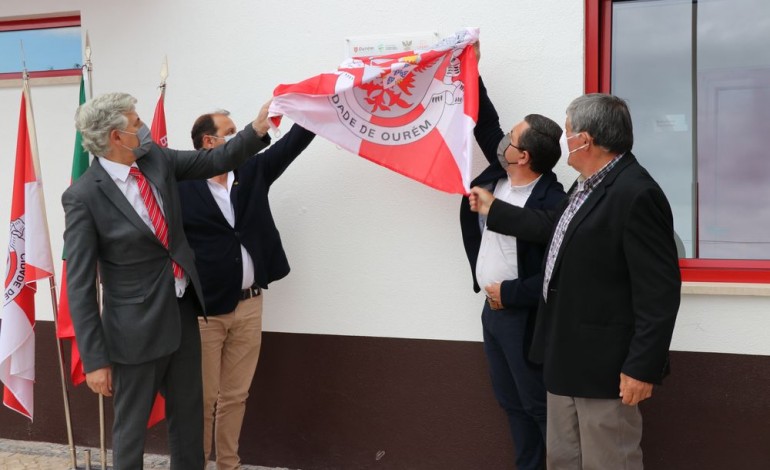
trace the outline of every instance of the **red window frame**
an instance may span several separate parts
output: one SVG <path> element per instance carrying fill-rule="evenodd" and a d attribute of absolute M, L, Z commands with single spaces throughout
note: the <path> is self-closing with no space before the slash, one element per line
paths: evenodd
<path fill-rule="evenodd" d="M 80 15 L 68 15 L 66 16 L 59 16 L 21 19 L 0 21 L 0 32 L 69 27 L 82 25 Z M 79 68 L 73 69 L 52 70 L 40 71 L 29 71 L 29 78 L 67 77 L 68 76 L 79 76 L 83 71 Z M 11 73 L 0 73 L 0 80 L 15 79 L 22 79 L 22 72 L 13 72 Z"/>
<path fill-rule="evenodd" d="M 585 68 L 584 75 L 585 93 L 610 93 L 612 20 L 612 0 L 585 0 Z M 709 259 L 683 259 L 679 260 L 683 281 L 698 282 L 751 283 L 770 283 L 770 260 L 731 260 Z"/>

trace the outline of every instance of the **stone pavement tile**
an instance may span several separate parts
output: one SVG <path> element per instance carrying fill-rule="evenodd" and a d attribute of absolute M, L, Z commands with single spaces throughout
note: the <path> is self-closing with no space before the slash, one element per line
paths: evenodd
<path fill-rule="evenodd" d="M 60 444 L 0 439 L 0 470 L 71 470 L 69 446 Z M 145 454 L 144 461 L 144 470 L 160 470 L 169 468 L 169 459 L 167 455 Z M 96 470 L 101 470 L 99 450 L 91 447 L 91 469 Z M 85 469 L 85 464 L 84 450 L 88 447 L 77 447 L 77 455 L 78 469 Z M 285 468 L 272 468 L 248 465 L 243 465 L 242 470 L 290 470 Z M 107 469 L 111 469 L 111 454 L 108 450 Z M 208 469 L 216 468 L 211 462 Z"/>

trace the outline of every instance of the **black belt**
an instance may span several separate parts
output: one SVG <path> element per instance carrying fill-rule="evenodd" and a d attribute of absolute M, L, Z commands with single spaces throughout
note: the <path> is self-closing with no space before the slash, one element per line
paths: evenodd
<path fill-rule="evenodd" d="M 259 296 L 261 293 L 261 288 L 258 286 L 252 286 L 250 287 L 242 290 L 240 295 L 240 299 L 242 300 L 246 300 L 255 297 Z"/>

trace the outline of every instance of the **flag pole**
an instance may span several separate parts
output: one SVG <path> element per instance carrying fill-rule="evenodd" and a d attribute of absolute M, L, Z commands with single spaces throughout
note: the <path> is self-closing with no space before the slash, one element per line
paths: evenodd
<path fill-rule="evenodd" d="M 89 36 L 86 30 L 85 48 L 84 52 L 85 58 L 84 68 L 86 72 L 86 79 L 88 83 L 88 99 L 93 98 L 92 75 L 91 48 Z"/>
<path fill-rule="evenodd" d="M 100 460 L 101 468 L 106 470 L 107 466 L 106 437 L 104 403 L 104 396 L 100 393 L 98 397 L 99 417 Z M 88 31 L 86 31 L 85 50 L 84 49 L 85 60 L 84 67 L 86 74 L 86 80 L 88 83 L 88 99 L 93 99 L 92 69 L 93 69 L 91 58 L 92 52 Z M 101 310 L 101 296 L 100 283 L 97 272 L 96 286 L 97 298 L 97 304 Z"/>
<path fill-rule="evenodd" d="M 161 91 L 161 96 L 165 96 L 166 84 L 166 80 L 168 76 L 168 63 L 167 56 L 164 56 L 164 62 L 162 63 L 161 70 L 160 74 L 161 80 L 159 87 Z"/>
<path fill-rule="evenodd" d="M 66 428 L 70 453 L 71 469 L 77 469 L 77 461 L 76 448 L 74 444 L 68 391 L 65 378 L 64 365 L 63 345 L 62 340 L 56 336 L 58 361 L 64 408 Z M 36 175 L 41 176 L 38 157 L 38 150 L 34 117 L 29 84 L 29 76 L 26 66 L 22 42 L 21 49 L 23 68 L 23 75 L 22 86 L 26 101 L 26 109 L 30 143 L 32 150 L 32 159 Z M 52 302 L 54 329 L 58 332 L 58 310 L 55 275 L 53 268 L 49 279 L 49 283 Z M 45 233 L 50 233 L 45 212 L 44 193 L 41 185 L 41 198 Z M 50 251 L 50 237 L 48 241 Z"/>

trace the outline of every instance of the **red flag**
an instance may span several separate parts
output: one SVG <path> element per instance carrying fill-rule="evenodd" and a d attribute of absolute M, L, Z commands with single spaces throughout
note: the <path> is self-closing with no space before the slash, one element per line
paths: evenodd
<path fill-rule="evenodd" d="M 33 415 L 33 386 L 35 378 L 35 342 L 34 327 L 35 323 L 34 296 L 36 289 L 36 281 L 51 277 L 54 271 L 44 205 L 44 198 L 37 154 L 34 121 L 29 95 L 28 82 L 24 79 L 19 122 L 11 215 L 4 302 L 0 327 L 0 381 L 4 383 L 3 404 L 31 419 Z"/>
<path fill-rule="evenodd" d="M 86 378 L 76 340 L 69 307 L 67 293 L 66 262 L 66 253 L 62 254 L 62 270 L 57 322 L 57 337 L 63 339 L 71 341 L 71 357 L 70 370 L 72 383 L 76 386 L 84 382 Z M 74 147 L 71 177 L 71 183 L 78 179 L 87 169 L 89 164 L 89 155 L 82 146 L 82 138 L 80 132 L 76 130 L 75 149 Z M 79 104 L 82 105 L 85 101 L 85 91 L 83 78 L 81 76 Z"/>
<path fill-rule="evenodd" d="M 151 126 L 151 135 L 153 139 L 160 147 L 168 147 L 165 113 L 164 106 L 164 96 L 165 92 L 162 92 L 157 103 Z"/>
<path fill-rule="evenodd" d="M 437 189 L 453 193 L 467 193 L 469 189 L 474 126 L 478 112 L 478 68 L 472 45 L 478 38 L 478 30 L 469 28 L 443 40 L 428 50 L 418 50 L 373 57 L 355 57 L 344 62 L 336 72 L 323 74 L 295 84 L 278 86 L 275 91 L 270 113 L 286 115 L 297 123 L 340 146 L 378 164 Z"/>
<path fill-rule="evenodd" d="M 151 134 L 154 141 L 161 147 L 168 147 L 164 104 L 164 97 L 165 91 L 163 90 L 160 95 L 159 99 L 157 103 L 151 126 Z M 147 429 L 152 427 L 165 419 L 165 399 L 159 392 L 154 402 L 148 422 Z"/>

